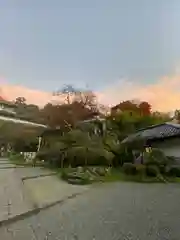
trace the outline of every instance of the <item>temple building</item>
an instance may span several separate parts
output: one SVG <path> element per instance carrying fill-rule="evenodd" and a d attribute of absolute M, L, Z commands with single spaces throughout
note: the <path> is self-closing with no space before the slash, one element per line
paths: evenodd
<path fill-rule="evenodd" d="M 16 110 L 15 112 L 16 106 L 14 103 L 7 101 L 1 96 L 0 97 L 0 116 L 15 116 L 16 114 Z"/>
<path fill-rule="evenodd" d="M 1 123 L 4 122 L 15 123 L 22 126 L 23 125 L 27 127 L 28 126 L 34 127 L 47 128 L 47 126 L 42 124 L 35 123 L 30 121 L 23 120 L 18 117 L 16 113 L 16 104 L 12 102 L 5 100 L 1 95 L 0 98 L 0 126 L 2 125 Z"/>

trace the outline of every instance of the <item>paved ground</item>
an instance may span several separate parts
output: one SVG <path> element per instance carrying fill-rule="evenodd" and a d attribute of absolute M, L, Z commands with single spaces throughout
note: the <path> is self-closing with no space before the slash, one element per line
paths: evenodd
<path fill-rule="evenodd" d="M 9 164 L 8 160 L 2 159 L 4 160 L 0 160 L 0 221 L 6 220 L 15 216 L 31 210 L 34 208 L 33 202 L 29 199 L 28 195 L 24 188 L 23 184 L 20 178 L 17 176 L 12 164 Z"/>
<path fill-rule="evenodd" d="M 17 175 L 22 179 L 30 177 L 29 178 L 35 177 L 40 175 L 44 175 L 53 174 L 53 171 L 46 169 L 45 169 L 41 167 L 19 167 L 21 168 L 16 168 L 16 170 L 15 170 Z"/>
<path fill-rule="evenodd" d="M 24 181 L 24 185 L 26 189 L 31 195 L 31 197 L 38 207 L 43 207 L 55 202 L 63 200 L 71 196 L 82 193 L 89 189 L 92 186 L 85 186 L 71 185 L 61 180 L 55 176 L 45 176 L 47 177 L 42 177 L 33 179 L 29 179 Z"/>
<path fill-rule="evenodd" d="M 47 170 L 40 168 L 21 168 L 15 168 L 6 158 L 0 160 L 0 222 L 11 219 L 19 215 L 26 214 L 30 212 L 34 211 L 34 209 L 46 207 L 60 201 L 62 201 L 74 195 L 80 194 L 85 191 L 88 190 L 88 186 L 78 186 L 70 185 L 61 180 L 54 175 L 50 176 L 45 176 L 53 173 L 49 170 Z M 32 179 L 32 177 L 36 177 Z"/>
<path fill-rule="evenodd" d="M 33 216 L 0 229 L 0 235 L 2 240 L 43 240 L 47 239 L 52 240 L 110 240 L 180 240 L 180 209 L 179 205 L 180 193 L 180 189 L 179 185 L 153 184 L 147 184 L 115 183 L 117 184 L 109 184 L 101 186 L 97 186 L 84 194 L 68 201 L 62 205 L 58 205 L 47 210 L 41 211 L 38 215 Z"/>

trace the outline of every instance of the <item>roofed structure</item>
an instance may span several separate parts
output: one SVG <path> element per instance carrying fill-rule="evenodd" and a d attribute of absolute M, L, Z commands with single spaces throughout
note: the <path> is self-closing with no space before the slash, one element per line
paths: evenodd
<path fill-rule="evenodd" d="M 5 116 L 11 116 L 16 115 L 16 114 L 15 110 L 16 106 L 15 104 L 6 100 L 1 96 L 0 97 L 0 115 Z"/>
<path fill-rule="evenodd" d="M 5 100 L 0 94 L 0 123 L 3 122 L 15 123 L 17 124 L 34 127 L 47 128 L 47 126 L 42 124 L 35 123 L 33 122 L 20 119 L 16 116 L 16 110 L 15 112 L 16 106 L 17 105 L 12 102 Z"/>
<path fill-rule="evenodd" d="M 132 142 L 139 139 L 147 140 L 151 140 L 164 139 L 175 137 L 180 137 L 180 124 L 175 123 L 171 122 L 166 122 L 166 123 L 155 125 L 145 128 L 140 130 L 134 134 L 132 134 L 123 140 L 122 143 L 125 143 Z"/>

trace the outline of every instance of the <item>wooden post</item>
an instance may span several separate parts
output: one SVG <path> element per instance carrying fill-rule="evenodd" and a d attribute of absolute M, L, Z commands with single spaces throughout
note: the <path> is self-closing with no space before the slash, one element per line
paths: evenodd
<path fill-rule="evenodd" d="M 38 147 L 37 152 L 39 152 L 41 146 L 42 138 L 43 137 L 38 137 Z"/>

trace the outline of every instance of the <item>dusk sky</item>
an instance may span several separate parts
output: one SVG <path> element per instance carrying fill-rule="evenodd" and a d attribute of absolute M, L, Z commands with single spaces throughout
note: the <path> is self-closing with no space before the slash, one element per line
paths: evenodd
<path fill-rule="evenodd" d="M 16 94 L 27 95 L 23 89 L 35 89 L 46 92 L 51 92 L 60 88 L 65 84 L 72 84 L 78 87 L 87 87 L 98 92 L 106 104 L 113 104 L 123 99 L 140 98 L 148 98 L 158 109 L 167 110 L 178 107 L 177 101 L 180 109 L 180 6 L 180 0 L 73 0 L 0 0 L 0 80 L 2 90 L 7 95 L 14 94 L 13 98 Z M 30 102 L 31 97 L 29 92 L 28 98 Z"/>

